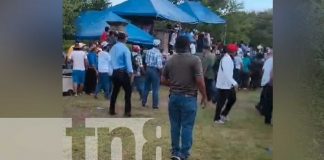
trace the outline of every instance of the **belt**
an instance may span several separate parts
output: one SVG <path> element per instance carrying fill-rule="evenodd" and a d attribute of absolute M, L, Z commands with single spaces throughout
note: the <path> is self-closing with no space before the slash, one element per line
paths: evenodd
<path fill-rule="evenodd" d="M 184 94 L 178 93 L 170 93 L 169 97 L 172 95 L 182 96 L 187 97 L 193 97 L 197 98 L 197 95 Z"/>
<path fill-rule="evenodd" d="M 128 71 L 124 68 L 118 68 L 120 69 L 115 69 L 112 71 L 117 72 L 126 72 Z"/>

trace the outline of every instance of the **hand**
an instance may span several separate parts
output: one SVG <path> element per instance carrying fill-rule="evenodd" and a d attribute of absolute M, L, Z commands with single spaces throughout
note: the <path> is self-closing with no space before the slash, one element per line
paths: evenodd
<path fill-rule="evenodd" d="M 130 79 L 131 85 L 134 81 L 134 75 L 132 74 L 130 74 Z"/>
<path fill-rule="evenodd" d="M 201 105 L 203 109 L 205 109 L 207 105 L 207 100 L 206 96 L 204 96 L 201 98 L 201 102 L 200 105 Z"/>
<path fill-rule="evenodd" d="M 234 89 L 237 93 L 239 89 L 238 85 L 234 85 Z"/>

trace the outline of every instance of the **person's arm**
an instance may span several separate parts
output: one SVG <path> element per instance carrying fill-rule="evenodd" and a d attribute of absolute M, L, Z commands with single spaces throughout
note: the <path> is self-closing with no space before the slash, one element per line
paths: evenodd
<path fill-rule="evenodd" d="M 109 64 L 109 68 L 108 72 L 109 76 L 112 76 L 113 72 L 112 61 L 110 54 L 109 57 L 109 62 L 108 60 Z"/>
<path fill-rule="evenodd" d="M 204 109 L 207 103 L 206 101 L 207 99 L 206 89 L 204 80 L 203 76 L 196 76 L 196 83 L 198 87 L 200 94 L 201 92 L 202 97 L 201 101 L 200 105 L 201 104 Z"/>
<path fill-rule="evenodd" d="M 127 47 L 124 52 L 126 59 L 126 64 L 127 72 L 131 74 L 133 73 L 132 62 L 131 53 Z"/>
<path fill-rule="evenodd" d="M 162 63 L 162 57 L 161 53 L 160 53 L 157 59 L 158 68 L 161 74 L 163 66 Z"/>
<path fill-rule="evenodd" d="M 168 62 L 167 62 L 162 72 L 161 80 L 161 84 L 166 86 L 170 86 L 169 75 L 169 66 Z"/>
<path fill-rule="evenodd" d="M 166 86 L 170 86 L 170 82 L 169 79 L 167 79 L 163 74 L 161 77 L 161 84 Z"/>
<path fill-rule="evenodd" d="M 236 81 L 234 80 L 233 76 L 230 75 L 231 72 L 233 72 L 233 68 L 230 66 L 232 65 L 230 61 L 231 61 L 231 59 L 225 58 L 221 60 L 221 66 L 219 67 L 222 67 L 224 75 L 224 76 L 228 82 L 230 82 L 235 88 L 238 85 Z"/>
<path fill-rule="evenodd" d="M 84 53 L 84 65 L 86 69 L 90 66 L 89 65 L 86 53 Z"/>

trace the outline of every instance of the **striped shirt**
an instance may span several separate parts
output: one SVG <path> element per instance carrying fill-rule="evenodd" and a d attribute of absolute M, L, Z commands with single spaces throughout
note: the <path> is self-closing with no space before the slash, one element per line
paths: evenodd
<path fill-rule="evenodd" d="M 162 69 L 163 65 L 162 64 L 162 53 L 161 55 L 160 50 L 154 47 L 154 48 L 151 49 L 147 51 L 145 59 L 146 65 L 149 67 L 154 67 L 160 69 Z"/>

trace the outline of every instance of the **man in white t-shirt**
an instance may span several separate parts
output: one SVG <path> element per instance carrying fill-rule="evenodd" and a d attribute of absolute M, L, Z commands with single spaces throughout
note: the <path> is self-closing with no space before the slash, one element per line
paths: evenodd
<path fill-rule="evenodd" d="M 271 124 L 272 117 L 273 103 L 273 86 L 272 81 L 273 77 L 273 55 L 272 51 L 269 51 L 268 53 L 268 57 L 264 64 L 263 69 L 263 74 L 262 78 L 261 85 L 263 88 L 261 95 L 261 101 L 260 103 L 262 107 L 262 112 L 265 117 L 265 124 Z"/>
<path fill-rule="evenodd" d="M 85 78 L 85 69 L 87 65 L 87 56 L 85 51 L 83 51 L 79 43 L 76 43 L 71 54 L 69 58 L 73 63 L 73 70 L 72 74 L 73 84 L 73 90 L 76 97 L 78 94 L 79 93 L 81 95 L 83 91 L 84 84 Z"/>
<path fill-rule="evenodd" d="M 191 42 L 190 47 L 191 54 L 196 54 L 196 46 L 194 42 Z"/>
<path fill-rule="evenodd" d="M 176 30 L 172 32 L 169 44 L 169 53 L 172 55 L 174 51 L 174 47 L 176 42 L 177 34 L 177 30 Z"/>
<path fill-rule="evenodd" d="M 234 66 L 235 64 L 234 73 L 234 78 L 236 82 L 240 85 L 241 80 L 240 75 L 241 77 L 241 72 L 243 64 L 243 61 L 240 55 L 239 56 L 237 52 L 234 58 Z"/>
<path fill-rule="evenodd" d="M 226 120 L 227 121 L 228 121 L 228 117 L 227 117 L 233 105 L 235 104 L 236 100 L 236 91 L 238 87 L 238 83 L 234 80 L 233 75 L 234 68 L 235 66 L 232 58 L 236 53 L 238 49 L 237 45 L 235 44 L 228 44 L 226 48 L 227 50 L 220 62 L 217 76 L 216 87 L 218 90 L 218 94 L 215 117 L 214 118 L 214 122 L 217 124 L 224 124 Z"/>

